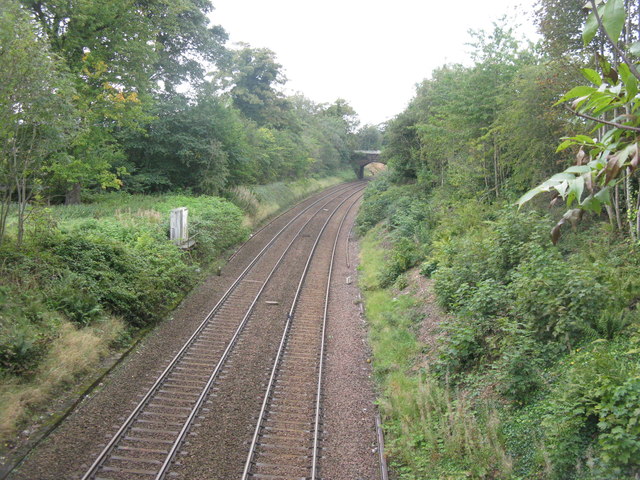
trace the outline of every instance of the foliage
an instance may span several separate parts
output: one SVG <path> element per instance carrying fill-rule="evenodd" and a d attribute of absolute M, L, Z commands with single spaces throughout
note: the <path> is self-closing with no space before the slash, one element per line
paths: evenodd
<path fill-rule="evenodd" d="M 0 286 L 0 372 L 7 372 L 19 375 L 27 375 L 32 373 L 47 351 L 49 343 L 56 335 L 55 318 L 50 318 L 44 307 L 40 296 L 31 296 L 29 303 L 25 306 L 25 300 L 27 296 L 14 287 L 3 282 Z"/>
<path fill-rule="evenodd" d="M 593 478 L 631 478 L 637 471 L 637 455 L 640 447 L 637 440 L 637 423 L 640 412 L 640 399 L 637 382 L 638 366 L 637 351 L 633 346 L 637 345 L 637 337 L 630 342 L 622 340 L 612 344 L 605 341 L 596 342 L 582 349 L 578 349 L 565 360 L 557 384 L 550 397 L 548 411 L 543 422 L 549 432 L 546 441 L 553 465 L 552 478 L 576 478 L 576 464 L 589 471 Z"/>
<path fill-rule="evenodd" d="M 12 201 L 17 198 L 18 228 L 18 243 L 22 242 L 29 201 L 41 194 L 44 169 L 56 160 L 68 141 L 72 140 L 74 128 L 73 121 L 74 110 L 70 100 L 74 93 L 69 77 L 57 57 L 53 55 L 47 45 L 38 35 L 36 27 L 24 11 L 11 0 L 2 0 L 0 14 L 0 244 L 4 237 L 7 218 Z"/>
<path fill-rule="evenodd" d="M 634 114 L 638 107 L 637 93 L 640 74 L 636 69 L 633 58 L 638 53 L 635 48 L 639 43 L 633 43 L 639 34 L 627 22 L 627 3 L 622 0 L 609 0 L 596 8 L 597 2 L 588 2 L 591 11 L 584 25 L 582 33 L 585 46 L 591 43 L 598 32 L 604 37 L 608 49 L 602 48 L 597 55 L 598 71 L 592 68 L 582 68 L 582 75 L 594 86 L 577 86 L 572 88 L 559 99 L 557 104 L 572 102 L 566 108 L 579 118 L 592 122 L 587 133 L 564 137 L 557 150 L 562 151 L 573 146 L 580 147 L 576 157 L 576 164 L 553 176 L 521 197 L 518 202 L 521 206 L 540 193 L 554 191 L 555 196 L 563 199 L 569 209 L 552 230 L 552 239 L 556 243 L 560 236 L 560 229 L 565 223 L 580 220 L 584 211 L 599 213 L 606 205 L 611 216 L 612 194 L 623 184 L 625 190 L 629 235 L 636 240 L 640 223 L 632 221 L 632 216 L 639 217 L 632 207 L 631 176 L 638 166 L 639 158 L 636 139 L 640 124 Z M 618 228 L 622 228 L 620 209 L 616 199 L 616 217 Z M 624 28 L 625 36 L 620 38 Z"/>
<path fill-rule="evenodd" d="M 598 344 L 607 358 L 634 351 L 633 344 L 616 347 L 637 325 L 636 304 L 640 290 L 634 278 L 639 259 L 637 252 L 595 223 L 587 231 L 570 233 L 565 244 L 556 247 L 547 240 L 548 213 L 515 211 L 512 206 L 488 205 L 472 200 L 443 202 L 444 191 L 436 191 L 421 208 L 422 216 L 400 215 L 407 212 L 406 195 L 416 198 L 413 185 L 397 186 L 384 179 L 371 182 L 361 214 L 364 221 L 380 223 L 365 236 L 362 283 L 367 293 L 367 314 L 372 326 L 371 339 L 378 344 L 376 372 L 384 378 L 396 369 L 412 371 L 424 363 L 404 335 L 417 329 L 410 309 L 424 298 L 394 299 L 377 293 L 389 272 L 394 252 L 404 252 L 407 246 L 428 254 L 420 269 L 431 275 L 439 302 L 452 314 L 442 322 L 435 348 L 429 350 L 427 380 L 440 389 L 463 392 L 464 398 L 476 399 L 465 406 L 477 419 L 486 418 L 479 398 L 489 398 L 501 405 L 496 415 L 503 420 L 499 435 L 514 478 L 631 478 L 638 462 L 612 458 L 607 449 L 634 452 L 635 445 L 626 429 L 633 428 L 634 385 L 624 388 L 606 408 L 618 430 L 598 428 L 598 418 L 594 422 L 583 415 L 569 416 L 574 404 L 559 407 L 568 383 L 577 382 L 586 396 L 598 389 L 596 378 L 577 370 L 571 380 L 568 376 L 577 352 L 593 359 Z M 402 447 L 392 454 L 406 478 L 428 478 L 424 474 L 460 457 L 455 451 L 447 451 L 440 461 L 427 452 L 430 441 L 421 440 L 419 452 L 407 442 L 415 438 L 414 428 L 393 416 L 387 419 L 392 438 Z M 406 403 L 417 387 L 403 379 L 396 387 L 403 400 L 389 405 L 386 392 L 381 401 L 390 412 L 403 411 L 397 418 L 413 418 Z M 621 380 L 632 382 L 634 369 L 616 367 Z M 369 235 L 386 244 L 376 257 Z M 392 330 L 381 341 L 377 321 Z M 532 411 L 548 419 L 542 425 L 531 420 Z M 416 238 L 417 227 L 427 224 L 427 233 Z M 376 278 L 371 279 L 370 264 L 375 264 Z M 406 277 L 400 276 L 396 287 L 403 287 Z M 622 403 L 630 405 L 628 414 L 621 410 Z M 389 302 L 389 313 L 378 313 Z M 529 441 L 530 435 L 537 439 L 533 447 Z M 483 478 L 476 471 L 469 478 Z M 394 312 L 399 307 L 406 317 Z M 405 328 L 403 335 L 395 328 Z"/>
<path fill-rule="evenodd" d="M 409 295 L 394 296 L 393 290 L 380 288 L 379 278 L 386 267 L 381 249 L 381 242 L 389 241 L 389 236 L 376 227 L 365 236 L 362 243 L 361 284 L 365 289 L 366 312 L 370 327 L 369 333 L 373 354 L 373 369 L 383 391 L 379 403 L 385 426 L 386 442 L 392 464 L 401 479 L 470 478 L 509 478 L 512 463 L 505 451 L 496 412 L 484 403 L 475 411 L 473 402 L 446 382 L 440 382 L 428 369 L 420 368 L 424 361 L 421 355 L 422 347 L 415 334 L 422 317 L 415 311 L 420 304 Z"/>
<path fill-rule="evenodd" d="M 8 24 L 6 47 L 14 56 L 20 53 L 43 71 L 15 75 L 16 58 L 4 55 L 6 77 L 43 79 L 45 69 L 48 85 L 3 82 L 7 89 L 55 93 L 39 97 L 53 103 L 67 102 L 49 110 L 44 103 L 23 110 L 24 115 L 38 115 L 53 110 L 56 115 L 39 124 L 38 137 L 31 140 L 40 150 L 30 156 L 41 161 L 25 169 L 30 175 L 23 180 L 20 214 L 25 214 L 27 199 L 38 193 L 43 202 L 78 204 L 85 192 L 125 188 L 128 192 L 149 193 L 181 190 L 216 196 L 235 186 L 296 179 L 315 174 L 328 175 L 349 165 L 357 115 L 343 99 L 331 105 L 318 105 L 298 95 L 287 97 L 281 91 L 286 80 L 273 51 L 245 46 L 233 51 L 226 48 L 227 35 L 221 27 L 212 25 L 209 16 L 213 8 L 209 0 L 186 0 L 178 2 L 154 0 L 140 4 L 126 0 L 114 0 L 107 6 L 97 0 L 87 0 L 75 5 L 59 1 L 3 0 L 3 20 Z M 25 32 L 23 44 L 30 34 L 33 45 L 18 47 L 15 29 Z M 5 205 L 16 194 L 3 190 Z M 6 218 L 8 208 L 2 208 L 0 221 Z M 190 87 L 186 93 L 177 92 L 185 85 Z M 23 55 L 29 48 L 33 55 Z M 73 135 L 66 131 L 72 125 Z"/>

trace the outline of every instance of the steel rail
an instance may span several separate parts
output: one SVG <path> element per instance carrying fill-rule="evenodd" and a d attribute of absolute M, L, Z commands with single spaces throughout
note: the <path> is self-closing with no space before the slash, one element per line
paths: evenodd
<path fill-rule="evenodd" d="M 281 264 L 284 258 L 300 234 L 311 220 L 311 218 L 296 234 L 280 257 L 275 265 L 270 272 L 254 299 L 220 359 L 212 372 L 208 381 L 179 434 L 171 448 L 158 474 L 156 475 L 155 480 L 161 480 L 167 472 L 172 460 L 184 439 L 195 417 L 206 398 L 212 385 L 216 378 L 219 371 L 222 367 L 253 311 L 254 307 L 269 281 Z M 358 194 L 360 189 L 350 195 L 336 207 L 336 210 L 354 195 Z M 318 236 L 322 235 L 323 228 Z"/>
<path fill-rule="evenodd" d="M 241 479 L 247 480 L 255 452 L 258 440 L 266 412 L 270 396 L 272 390 L 289 333 L 291 325 L 302 287 L 318 244 L 327 226 L 337 211 L 344 203 L 335 208 L 331 214 L 327 219 L 315 241 L 300 278 L 297 289 L 288 314 L 285 326 L 274 362 L 270 377 L 257 421 L 256 427 L 252 439 Z M 357 198 L 349 207 L 341 223 L 336 236 L 339 236 L 340 229 L 346 217 L 359 198 Z M 352 196 L 360 192 L 355 192 Z"/>
<path fill-rule="evenodd" d="M 316 480 L 317 463 L 318 455 L 320 412 L 321 395 L 323 372 L 323 362 L 325 350 L 326 330 L 328 316 L 328 312 L 330 296 L 330 290 L 333 271 L 333 267 L 339 238 L 343 225 L 350 211 L 360 198 L 357 198 L 350 206 L 348 210 L 343 217 L 338 228 L 331 255 L 325 294 L 325 302 L 323 315 L 319 362 L 318 383 L 317 382 L 314 428 L 314 436 L 312 456 L 312 461 L 311 480 Z M 349 230 L 347 237 L 351 234 Z M 349 247 L 347 243 L 347 252 Z"/>
<path fill-rule="evenodd" d="M 273 224 L 275 222 L 294 208 L 297 206 L 294 206 L 284 211 L 272 219 L 267 223 L 251 234 L 250 238 L 241 244 L 232 255 L 228 257 L 227 262 L 228 262 L 235 258 L 251 239 Z M 321 197 L 318 202 L 324 199 L 333 194 L 338 193 L 342 193 L 347 190 L 348 190 L 351 185 L 357 182 L 351 182 L 347 184 L 340 184 L 332 187 L 330 192 L 325 192 L 326 194 Z"/>
<path fill-rule="evenodd" d="M 299 213 L 286 224 L 262 249 L 250 263 L 241 273 L 212 309 L 179 351 L 149 389 L 101 452 L 80 480 L 88 480 L 95 475 L 117 442 L 121 440 L 122 436 L 133 423 L 154 393 L 181 359 L 183 355 L 206 326 L 211 319 L 251 269 L 280 236 L 292 223 L 309 210 L 332 194 L 330 194 L 317 200 Z M 315 216 L 315 213 L 296 234 L 284 253 L 286 253 L 302 231 Z M 335 199 L 332 199 L 320 207 L 316 214 L 322 211 L 323 207 Z M 363 189 L 359 188 L 352 195 L 356 194 Z M 251 310 L 255 304 L 255 299 L 250 308 Z"/>

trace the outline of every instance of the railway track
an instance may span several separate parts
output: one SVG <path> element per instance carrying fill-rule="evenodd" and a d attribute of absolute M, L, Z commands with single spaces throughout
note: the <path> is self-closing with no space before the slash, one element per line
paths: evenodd
<path fill-rule="evenodd" d="M 351 209 L 359 199 L 355 199 L 343 215 L 340 222 L 325 230 L 329 223 L 329 219 L 315 243 L 300 280 L 285 326 L 262 405 L 242 476 L 242 480 L 252 478 L 275 479 L 305 479 L 316 480 L 318 476 L 319 445 L 321 433 L 321 400 L 325 338 L 333 264 L 342 227 Z M 320 241 L 323 234 L 334 241 L 326 241 L 320 246 Z"/>
<path fill-rule="evenodd" d="M 295 257 L 305 251 L 310 251 L 309 258 L 313 258 L 320 237 L 333 217 L 360 196 L 362 185 L 349 185 L 333 189 L 324 196 L 304 203 L 293 218 L 289 216 L 279 217 L 255 234 L 273 236 L 272 240 L 248 261 L 231 286 L 158 378 L 103 449 L 83 476 L 81 480 L 98 479 L 127 480 L 164 478 L 193 427 L 196 419 L 206 410 L 204 406 L 219 388 L 218 383 L 227 376 L 238 350 L 253 334 L 247 330 L 260 331 L 268 306 L 279 302 L 268 302 L 264 299 L 280 289 L 276 286 L 296 272 Z M 210 416 L 218 418 L 222 413 L 216 412 Z M 301 278 L 305 277 L 309 269 L 305 268 Z"/>

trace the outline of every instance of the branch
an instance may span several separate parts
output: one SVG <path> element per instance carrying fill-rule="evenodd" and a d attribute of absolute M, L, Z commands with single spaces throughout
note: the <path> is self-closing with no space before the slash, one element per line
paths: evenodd
<path fill-rule="evenodd" d="M 597 118 L 589 115 L 578 112 L 565 105 L 565 107 L 568 111 L 577 116 L 585 119 L 594 121 L 603 124 L 626 130 L 635 132 L 640 133 L 640 128 L 636 127 L 629 126 L 606 120 Z"/>
<path fill-rule="evenodd" d="M 607 39 L 612 46 L 614 50 L 618 53 L 624 62 L 629 68 L 632 74 L 640 81 L 640 72 L 636 69 L 635 65 L 626 55 L 623 50 L 618 47 L 617 43 L 613 41 L 611 37 L 604 27 L 602 20 L 598 12 L 595 0 L 589 0 L 591 5 L 600 30 L 604 33 Z"/>

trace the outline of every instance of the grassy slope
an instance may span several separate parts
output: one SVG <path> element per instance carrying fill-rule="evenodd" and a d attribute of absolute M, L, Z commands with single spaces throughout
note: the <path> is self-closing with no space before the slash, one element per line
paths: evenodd
<path fill-rule="evenodd" d="M 373 368 L 381 391 L 379 403 L 392 465 L 400 477 L 408 480 L 481 478 L 510 472 L 511 464 L 499 435 L 497 414 L 488 407 L 483 418 L 479 419 L 475 417 L 467 399 L 461 394 L 439 384 L 426 367 L 428 363 L 424 354 L 428 347 L 417 338 L 422 319 L 419 314 L 420 299 L 412 282 L 400 290 L 394 286 L 382 288 L 380 282 L 389 259 L 384 254 L 390 250 L 381 245 L 390 241 L 382 227 L 378 226 L 367 233 L 361 242 L 361 258 L 359 283 L 363 292 L 370 329 L 369 339 L 374 355 Z"/>

